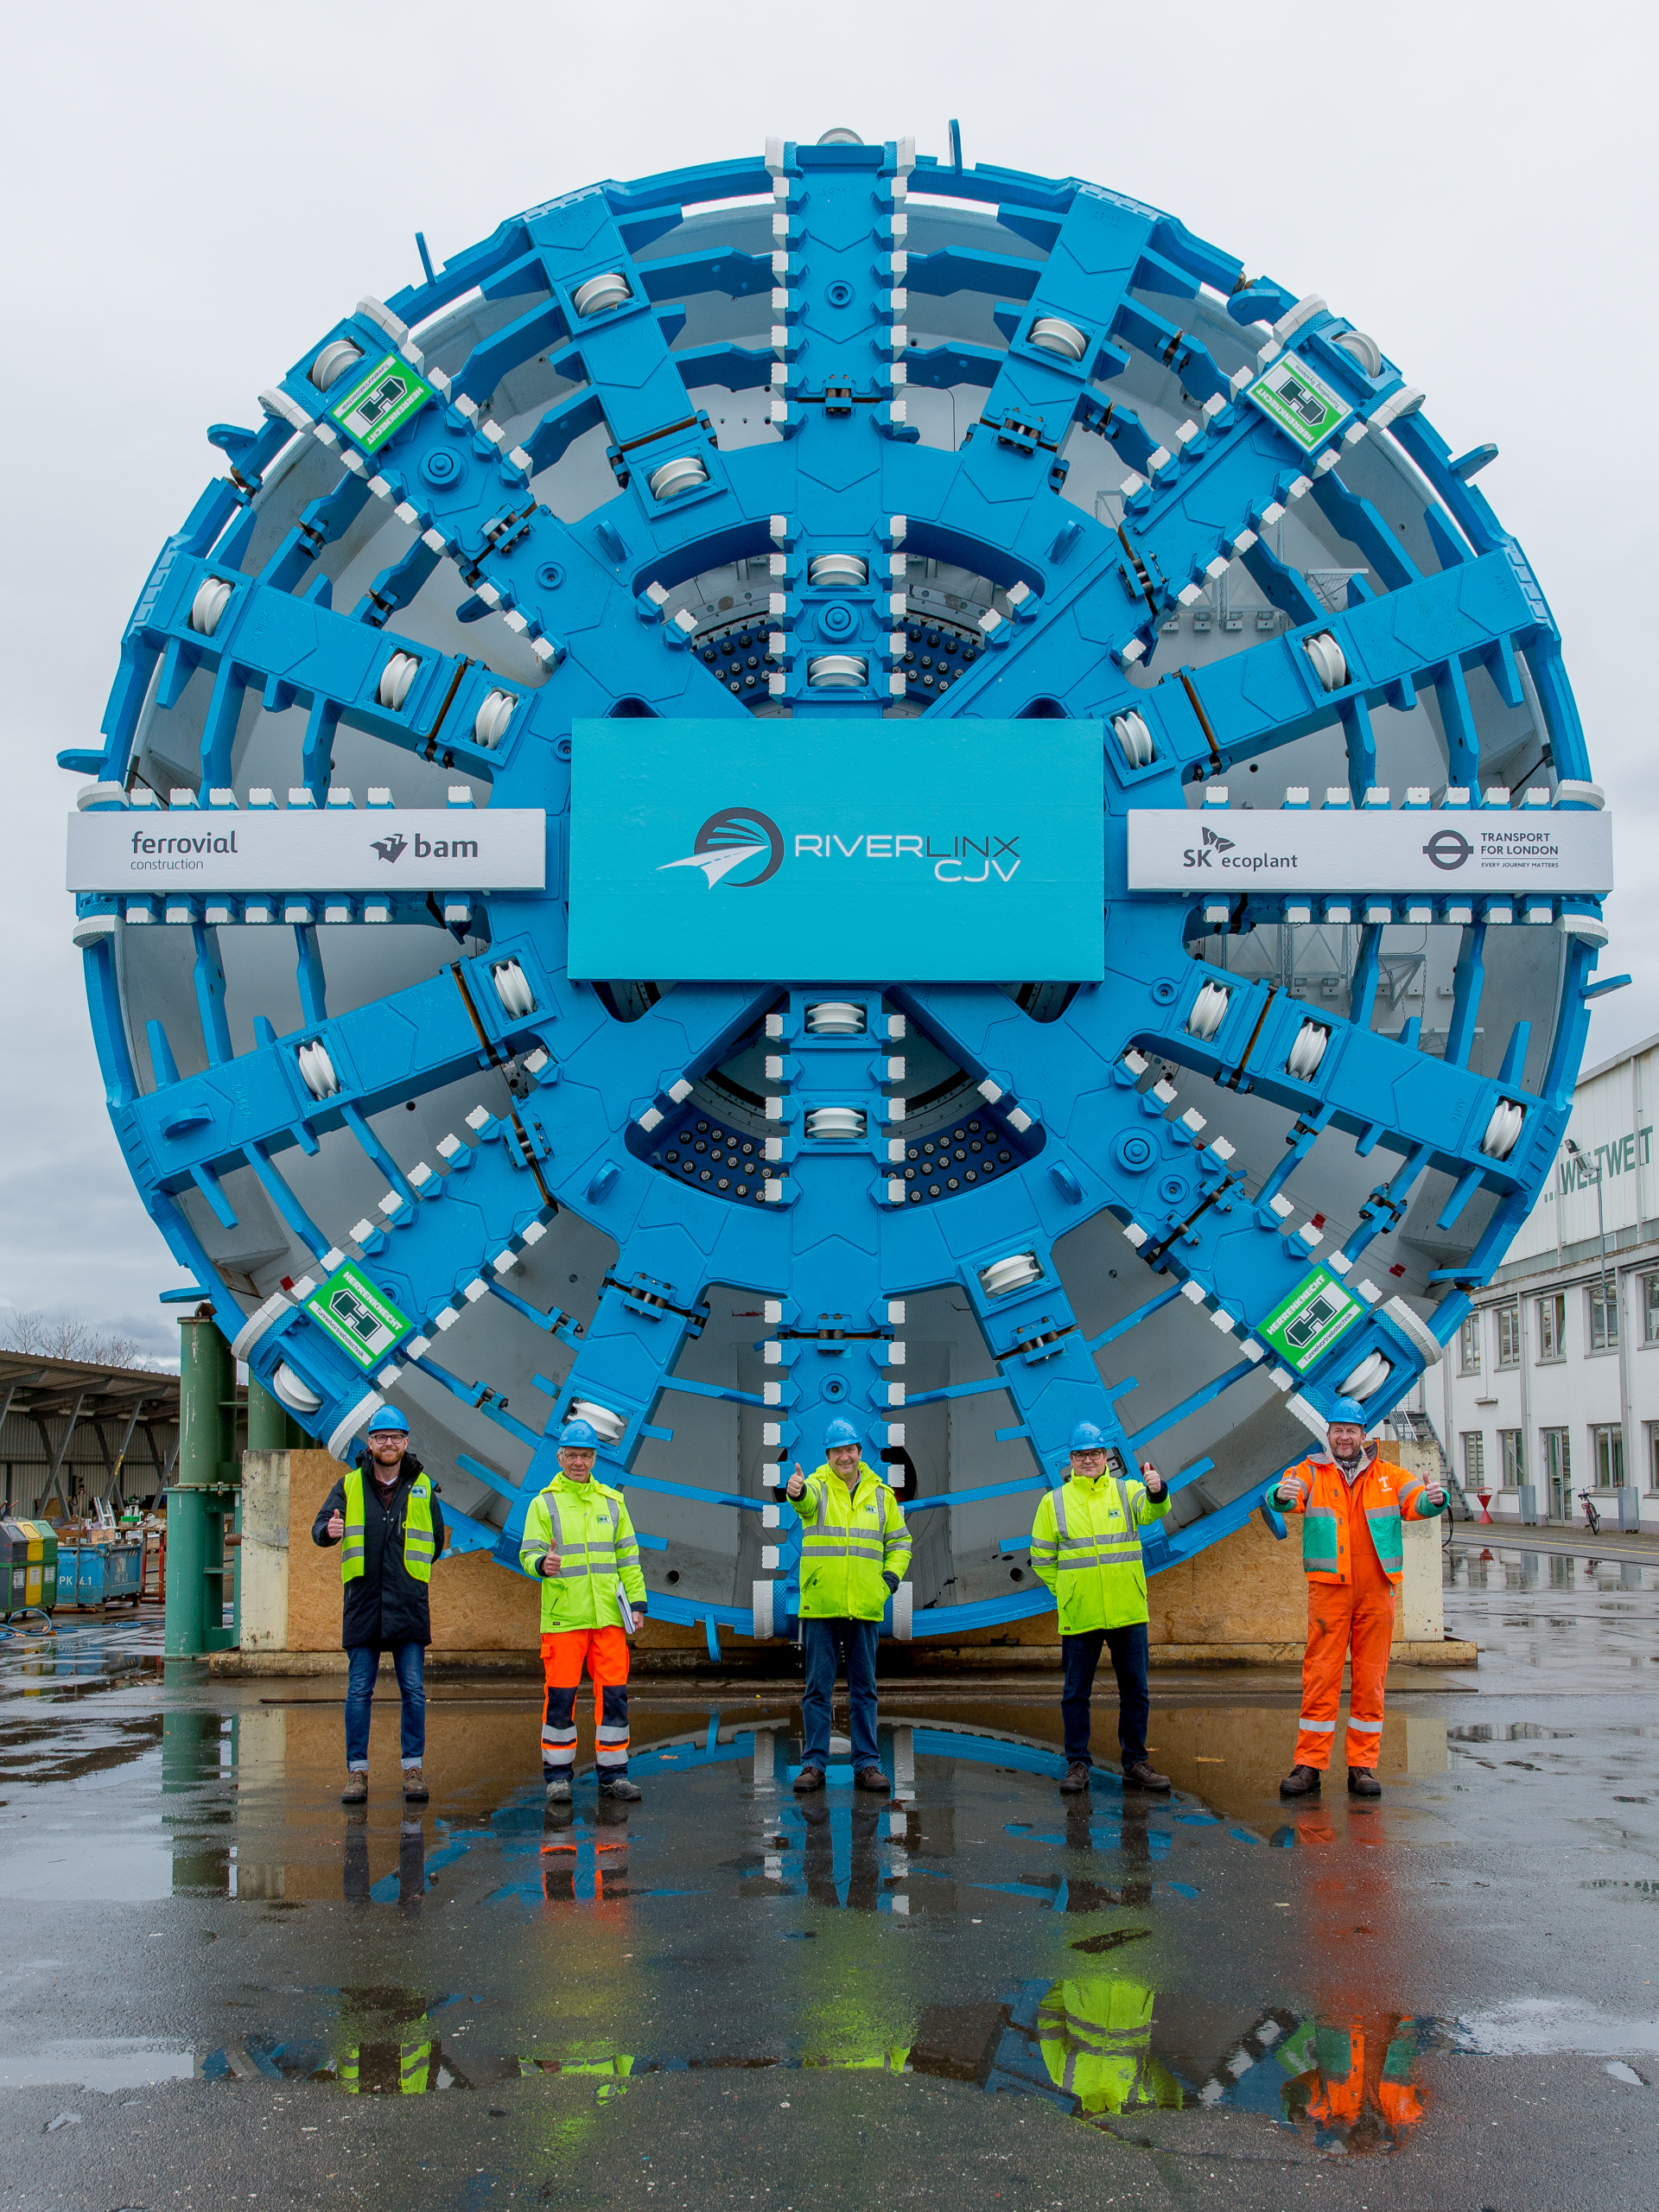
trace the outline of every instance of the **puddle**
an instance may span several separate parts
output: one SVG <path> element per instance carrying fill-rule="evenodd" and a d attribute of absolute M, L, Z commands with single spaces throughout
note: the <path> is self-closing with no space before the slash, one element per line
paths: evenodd
<path fill-rule="evenodd" d="M 1461 2016 L 1451 2027 L 1452 2047 L 1481 2055 L 1503 2056 L 1569 2055 L 1613 2057 L 1659 2054 L 1659 2019 L 1621 2019 L 1574 1999 L 1539 1998 L 1518 2000 L 1489 2011 Z"/>
<path fill-rule="evenodd" d="M 105 2040 L 51 2041 L 35 2044 L 28 2051 L 0 2056 L 0 2089 L 59 2086 L 108 2093 L 151 2086 L 166 2081 L 193 2079 L 195 2069 L 192 2049 L 176 2043 L 119 2038 Z"/>

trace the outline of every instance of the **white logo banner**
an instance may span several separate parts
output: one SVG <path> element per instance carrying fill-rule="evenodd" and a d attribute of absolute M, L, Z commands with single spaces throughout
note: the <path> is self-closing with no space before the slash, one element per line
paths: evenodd
<path fill-rule="evenodd" d="M 1446 897 L 1491 895 L 1527 891 L 1602 895 L 1612 887 L 1611 824 L 1606 813 L 1578 810 L 1142 810 L 1128 817 L 1128 887 L 1131 891 L 1294 893 L 1427 892 Z"/>
<path fill-rule="evenodd" d="M 190 810 L 186 809 L 79 812 L 69 817 L 67 887 L 70 892 L 399 892 L 446 889 L 542 889 L 545 884 L 546 817 L 540 810 L 485 809 Z"/>

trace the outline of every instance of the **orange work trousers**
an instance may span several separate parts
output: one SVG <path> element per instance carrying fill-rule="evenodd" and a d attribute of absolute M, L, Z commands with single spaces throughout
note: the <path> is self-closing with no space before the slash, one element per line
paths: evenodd
<path fill-rule="evenodd" d="M 626 1777 L 629 1754 L 628 1682 L 630 1659 L 628 1639 L 620 1625 L 543 1633 L 540 1643 L 547 1690 L 542 1741 L 543 1773 L 547 1778 L 571 1776 L 576 1758 L 575 1703 L 584 1668 L 593 1684 L 596 1707 L 595 1763 L 607 1776 Z"/>
<path fill-rule="evenodd" d="M 1395 1604 L 1393 1586 L 1372 1555 L 1367 1562 L 1357 1546 L 1350 1548 L 1360 1573 L 1355 1582 L 1345 1586 L 1311 1581 L 1308 1586 L 1308 1633 L 1303 1667 L 1301 1707 L 1294 1762 L 1323 1771 L 1330 1767 L 1338 1718 L 1344 1662 L 1351 1658 L 1351 1681 L 1346 1737 L 1346 1764 L 1351 1768 L 1373 1769 L 1378 1764 L 1383 1722 L 1385 1677 L 1393 1634 Z"/>

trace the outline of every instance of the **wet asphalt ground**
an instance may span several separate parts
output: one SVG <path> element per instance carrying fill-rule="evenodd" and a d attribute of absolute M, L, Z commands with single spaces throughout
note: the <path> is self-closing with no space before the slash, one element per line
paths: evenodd
<path fill-rule="evenodd" d="M 1280 1803 L 1295 1725 L 1294 1675 L 1154 1674 L 1153 1745 L 1177 1787 L 1168 1801 L 1125 1794 L 1104 1768 L 1089 1800 L 1062 1799 L 1055 1685 L 895 1683 L 884 1693 L 882 1746 L 893 1800 L 855 1796 L 844 1769 L 816 1800 L 792 1795 L 799 1718 L 788 1681 L 637 1687 L 632 1734 L 640 1805 L 606 1808 L 587 1764 L 566 1826 L 543 1819 L 532 1685 L 437 1685 L 429 1709 L 429 1807 L 406 1811 L 397 1793 L 396 1691 L 378 1701 L 367 1813 L 341 1808 L 341 1708 L 334 1683 L 210 1683 L 198 1666 L 160 1661 L 160 1620 L 61 1616 L 60 1633 L 0 1642 L 0 2029 L 1 2210 L 317 2206 L 756 2206 L 779 2212 L 917 2204 L 1052 2212 L 1100 2206 L 1352 2207 L 1361 2212 L 1640 2207 L 1659 2201 L 1658 1567 L 1460 1543 L 1448 1556 L 1447 1630 L 1482 1645 L 1478 1671 L 1400 1670 L 1390 1686 L 1381 1802 Z M 1111 1749 L 1111 1707 L 1101 1705 L 1096 1752 Z"/>

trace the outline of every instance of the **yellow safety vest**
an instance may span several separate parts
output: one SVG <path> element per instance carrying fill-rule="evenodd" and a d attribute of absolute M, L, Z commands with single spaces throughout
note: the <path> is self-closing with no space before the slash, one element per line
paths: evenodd
<path fill-rule="evenodd" d="M 1031 1556 L 1034 1572 L 1056 1598 L 1062 1636 L 1136 1624 L 1148 1620 L 1144 1561 L 1139 1525 L 1159 1519 L 1170 1510 L 1170 1494 L 1152 1503 L 1141 1482 L 1105 1472 L 1093 1478 L 1072 1475 L 1060 1489 L 1046 1493 L 1039 1503 L 1033 1529 Z"/>
<path fill-rule="evenodd" d="M 800 1498 L 791 1501 L 803 1525 L 800 1618 L 880 1619 L 890 1595 L 882 1575 L 889 1572 L 902 1580 L 911 1562 L 912 1543 L 902 1512 L 889 1487 L 861 1461 L 858 1484 L 852 1489 L 824 1463 L 813 1471 Z"/>
<path fill-rule="evenodd" d="M 1038 2031 L 1043 2060 L 1056 2087 L 1077 2097 L 1084 2113 L 1120 2112 L 1137 2104 L 1181 2107 L 1181 2089 L 1165 2067 L 1149 2056 L 1154 1993 L 1151 1987 L 1131 1980 L 1103 1977 L 1055 1982 L 1042 2000 L 1038 2012 Z"/>
<path fill-rule="evenodd" d="M 526 1574 L 541 1580 L 541 1627 L 543 1633 L 622 1624 L 616 1590 L 620 1578 L 633 1607 L 647 1604 L 637 1540 L 622 1494 L 590 1478 L 576 1484 L 561 1473 L 531 1502 L 521 1541 L 520 1563 Z M 540 1578 L 539 1560 L 551 1550 L 562 1561 L 557 1575 Z"/>
<path fill-rule="evenodd" d="M 411 1580 L 429 1583 L 435 1548 L 435 1535 L 431 1510 L 432 1491 L 429 1479 L 423 1472 L 415 1478 L 407 1495 L 404 1519 L 404 1567 Z M 341 1550 L 341 1578 L 344 1584 L 362 1577 L 365 1567 L 365 1493 L 363 1470 L 354 1466 L 344 1475 L 345 1529 Z"/>

